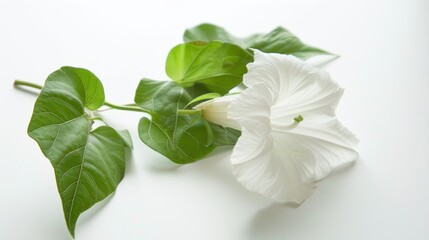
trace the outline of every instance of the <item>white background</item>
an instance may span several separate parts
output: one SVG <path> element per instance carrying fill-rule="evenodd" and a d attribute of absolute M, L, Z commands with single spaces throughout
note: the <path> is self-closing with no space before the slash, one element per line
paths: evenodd
<path fill-rule="evenodd" d="M 297 209 L 284 206 L 247 191 L 234 180 L 228 160 L 229 150 L 217 151 L 212 157 L 194 164 L 179 167 L 141 143 L 136 130 L 141 114 L 115 111 L 107 112 L 103 115 L 113 127 L 130 129 L 136 147 L 127 164 L 126 175 L 114 196 L 81 216 L 77 224 L 76 239 L 185 239 L 234 240 L 327 239 L 429 239 L 429 16 L 429 0 L 404 1 L 207 1 L 87 1 L 0 0 L 0 239 L 71 239 L 65 223 L 52 168 L 34 141 L 25 134 L 36 96 L 13 88 L 13 79 L 19 79 L 43 83 L 49 73 L 64 65 L 78 66 L 90 69 L 103 81 L 108 101 L 119 103 L 132 102 L 135 90 L 141 77 L 165 79 L 164 62 L 169 49 L 180 42 L 184 29 L 204 22 L 217 23 L 239 37 L 258 32 L 267 32 L 279 25 L 286 27 L 306 42 L 341 55 L 339 59 L 327 66 L 328 71 L 346 90 L 337 112 L 340 120 L 360 137 L 360 158 L 352 168 L 333 174 L 320 183 L 313 195 Z"/>

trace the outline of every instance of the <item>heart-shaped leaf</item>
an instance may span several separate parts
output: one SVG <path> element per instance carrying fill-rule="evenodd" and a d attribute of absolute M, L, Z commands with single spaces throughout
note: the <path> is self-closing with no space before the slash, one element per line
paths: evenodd
<path fill-rule="evenodd" d="M 70 233 L 74 236 L 76 222 L 80 214 L 115 191 L 117 186 L 124 176 L 125 164 L 125 148 L 131 146 L 129 134 L 122 132 L 122 136 L 110 126 L 102 126 L 91 131 L 93 122 L 90 118 L 91 110 L 95 110 L 104 104 L 104 92 L 102 84 L 94 74 L 85 69 L 69 67 L 63 67 L 49 75 L 36 101 L 32 117 L 28 129 L 28 134 L 37 142 L 43 153 L 50 161 L 54 169 L 58 188 L 61 198 L 66 222 Z"/>
<path fill-rule="evenodd" d="M 212 24 L 202 24 L 186 30 L 183 37 L 185 42 L 200 41 L 212 41 L 217 40 L 236 44 L 246 49 L 253 48 L 268 53 L 273 53 L 290 54 L 303 59 L 318 55 L 332 54 L 324 50 L 310 46 L 304 43 L 297 37 L 286 29 L 279 27 L 267 34 L 257 34 L 244 38 L 239 38 L 232 35 L 223 28 Z"/>
<path fill-rule="evenodd" d="M 209 43 L 198 41 L 178 45 L 172 49 L 168 55 L 166 63 L 166 71 L 168 76 L 182 86 L 186 87 L 190 87 L 195 85 L 206 88 L 208 92 L 215 92 L 223 95 L 243 81 L 242 78 L 247 71 L 246 64 L 254 60 L 249 52 L 234 44 L 215 41 Z"/>
<path fill-rule="evenodd" d="M 167 157 L 173 162 L 181 164 L 190 163 L 199 160 L 214 150 L 218 146 L 235 144 L 240 134 L 238 130 L 229 129 L 210 123 L 201 118 L 201 111 L 182 111 L 189 102 L 195 98 L 194 92 L 199 92 L 192 88 L 184 88 L 175 82 L 171 81 L 157 81 L 146 79 L 141 80 L 136 92 L 135 101 L 137 105 L 144 109 L 151 115 L 151 119 L 144 117 L 140 120 L 139 127 L 139 135 L 142 141 L 151 148 Z"/>

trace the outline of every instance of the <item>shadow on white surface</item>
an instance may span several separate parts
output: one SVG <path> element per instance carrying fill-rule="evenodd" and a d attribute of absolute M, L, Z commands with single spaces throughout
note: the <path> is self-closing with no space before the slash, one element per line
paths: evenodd
<path fill-rule="evenodd" d="M 15 90 L 16 89 L 20 92 L 22 92 L 28 95 L 36 97 L 38 96 L 40 91 L 39 90 L 27 87 L 18 86 L 14 86 Z"/>
<path fill-rule="evenodd" d="M 172 162 L 165 157 L 161 155 L 157 158 L 151 159 L 147 165 L 148 166 L 143 166 L 146 167 L 150 171 L 158 173 L 165 173 L 172 172 L 178 169 L 184 165 L 182 165 L 176 164 Z"/>
<path fill-rule="evenodd" d="M 318 68 L 323 68 L 329 65 L 342 56 L 336 55 L 321 55 L 313 57 L 312 57 L 304 61 Z"/>
<path fill-rule="evenodd" d="M 81 226 L 91 225 L 89 223 L 95 220 L 101 211 L 102 212 L 112 200 L 115 196 L 117 192 L 118 189 L 112 193 L 106 197 L 106 198 L 99 202 L 95 204 L 89 209 L 81 214 L 81 215 L 78 220 L 76 228 L 77 230 L 81 228 Z M 136 168 L 134 156 L 132 153 L 131 149 L 127 149 L 125 152 L 125 157 L 126 165 L 124 177 L 117 187 L 118 188 L 120 188 L 122 183 L 123 184 L 126 177 L 136 173 Z M 77 225 L 82 225 L 80 226 Z"/>
<path fill-rule="evenodd" d="M 209 169 L 213 168 L 217 161 L 222 161 L 229 157 L 231 151 L 231 147 L 219 147 L 212 152 L 207 158 L 204 158 L 194 163 L 190 164 L 177 164 L 169 160 L 165 157 L 159 154 L 158 158 L 154 158 L 150 160 L 146 167 L 150 171 L 158 173 L 172 172 L 178 170 L 182 168 L 198 168 L 192 171 L 200 171 L 205 172 Z"/>
<path fill-rule="evenodd" d="M 305 224 L 301 221 L 310 222 L 309 215 L 306 209 L 311 209 L 311 214 L 315 217 L 319 215 L 323 215 L 324 208 L 315 207 L 315 205 L 325 204 L 327 202 L 320 202 L 321 198 L 318 196 L 310 196 L 310 198 L 300 204 L 290 203 L 278 203 L 274 202 L 266 206 L 255 212 L 253 216 L 250 220 L 247 227 L 247 232 L 250 239 L 263 239 L 267 236 L 273 237 L 269 239 L 283 239 L 284 236 L 292 234 L 299 225 Z M 335 180 L 342 177 L 345 177 L 356 164 L 362 160 L 359 157 L 356 162 L 346 164 L 336 169 L 327 176 L 330 180 Z M 313 195 L 321 192 L 316 189 Z M 317 202 L 313 200 L 312 197 L 316 198 Z M 323 180 L 317 184 L 323 184 Z M 342 191 L 338 191 L 339 196 Z M 330 196 L 334 198 L 336 196 Z M 319 212 L 313 212 L 315 211 L 321 211 Z"/>
<path fill-rule="evenodd" d="M 133 150 L 129 149 L 128 148 L 125 152 L 125 157 L 126 161 L 125 168 L 125 177 L 129 175 L 135 174 L 136 172 L 136 167 L 135 158 L 133 152 Z"/>
<path fill-rule="evenodd" d="M 112 198 L 115 196 L 116 192 L 116 191 L 114 192 L 108 196 L 103 200 L 95 204 L 89 209 L 83 213 L 81 215 L 78 220 L 77 224 L 83 226 L 87 224 L 95 219 L 100 211 L 104 211 L 102 210 L 110 203 Z M 79 229 L 79 226 L 76 226 L 76 229 Z"/>

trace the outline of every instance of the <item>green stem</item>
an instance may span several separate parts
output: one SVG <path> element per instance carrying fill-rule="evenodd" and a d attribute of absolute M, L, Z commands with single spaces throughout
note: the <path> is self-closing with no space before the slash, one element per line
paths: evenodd
<path fill-rule="evenodd" d="M 122 106 L 139 106 L 135 103 L 131 103 L 129 104 L 125 104 Z"/>
<path fill-rule="evenodd" d="M 143 112 L 148 113 L 148 111 L 140 108 L 138 107 L 119 105 L 113 104 L 105 101 L 104 104 L 106 106 L 114 109 L 121 110 L 130 111 Z"/>
<path fill-rule="evenodd" d="M 19 80 L 15 80 L 14 83 L 15 86 L 25 86 L 37 89 L 40 89 L 38 90 L 42 89 L 42 86 L 40 85 L 28 82 Z"/>
<path fill-rule="evenodd" d="M 193 110 L 183 109 L 179 109 L 178 112 L 180 114 L 191 114 L 189 115 L 196 114 L 200 114 L 201 112 L 201 110 Z"/>
<path fill-rule="evenodd" d="M 118 105 L 110 103 L 105 101 L 104 104 L 104 105 L 114 109 L 129 111 L 143 112 L 148 113 L 148 111 L 140 108 L 135 104 L 134 103 L 125 105 Z M 43 86 L 29 82 L 19 80 L 15 80 L 14 83 L 15 86 L 25 86 L 41 90 Z"/>

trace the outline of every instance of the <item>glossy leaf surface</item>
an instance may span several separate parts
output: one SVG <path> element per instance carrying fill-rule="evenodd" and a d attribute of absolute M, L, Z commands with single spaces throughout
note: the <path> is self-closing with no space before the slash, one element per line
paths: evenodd
<path fill-rule="evenodd" d="M 211 24 L 202 24 L 186 30 L 183 37 L 185 42 L 200 41 L 213 41 L 217 40 L 236 44 L 246 49 L 253 48 L 266 53 L 273 53 L 290 54 L 305 60 L 313 56 L 330 54 L 329 52 L 306 44 L 288 30 L 282 27 L 278 27 L 267 34 L 257 34 L 244 38 L 238 38 L 227 32 L 224 28 Z"/>
<path fill-rule="evenodd" d="M 140 120 L 139 127 L 139 135 L 142 141 L 151 148 L 167 157 L 174 162 L 181 164 L 190 163 L 199 160 L 214 150 L 216 147 L 224 145 L 233 145 L 236 141 L 239 135 L 238 131 L 221 127 L 210 123 L 201 118 L 201 112 L 197 111 L 191 111 L 187 113 L 182 113 L 182 111 L 189 102 L 195 98 L 193 89 L 184 88 L 175 82 L 171 81 L 159 81 L 145 79 L 141 80 L 136 92 L 135 101 L 137 105 L 149 112 L 151 119 L 144 117 Z"/>
<path fill-rule="evenodd" d="M 28 129 L 28 133 L 38 144 L 43 153 L 50 161 L 54 169 L 58 188 L 61 198 L 66 222 L 70 233 L 74 236 L 76 222 L 80 214 L 115 191 L 117 186 L 124 176 L 125 164 L 125 149 L 130 143 L 129 137 L 127 144 L 118 132 L 109 126 L 102 126 L 92 130 L 92 121 L 88 115 L 90 111 L 98 108 L 104 104 L 104 91 L 101 83 L 95 75 L 86 69 L 67 67 L 63 67 L 52 73 L 47 79 L 36 101 L 32 117 Z M 124 136 L 128 134 L 121 132 Z"/>
<path fill-rule="evenodd" d="M 191 86 L 204 87 L 209 92 L 214 92 L 223 95 L 242 82 L 242 77 L 247 71 L 246 65 L 254 59 L 249 52 L 234 44 L 215 41 L 209 43 L 198 41 L 196 42 L 191 42 L 178 45 L 171 50 L 167 58 L 166 65 L 166 72 L 169 77 L 184 87 L 193 87 Z"/>

